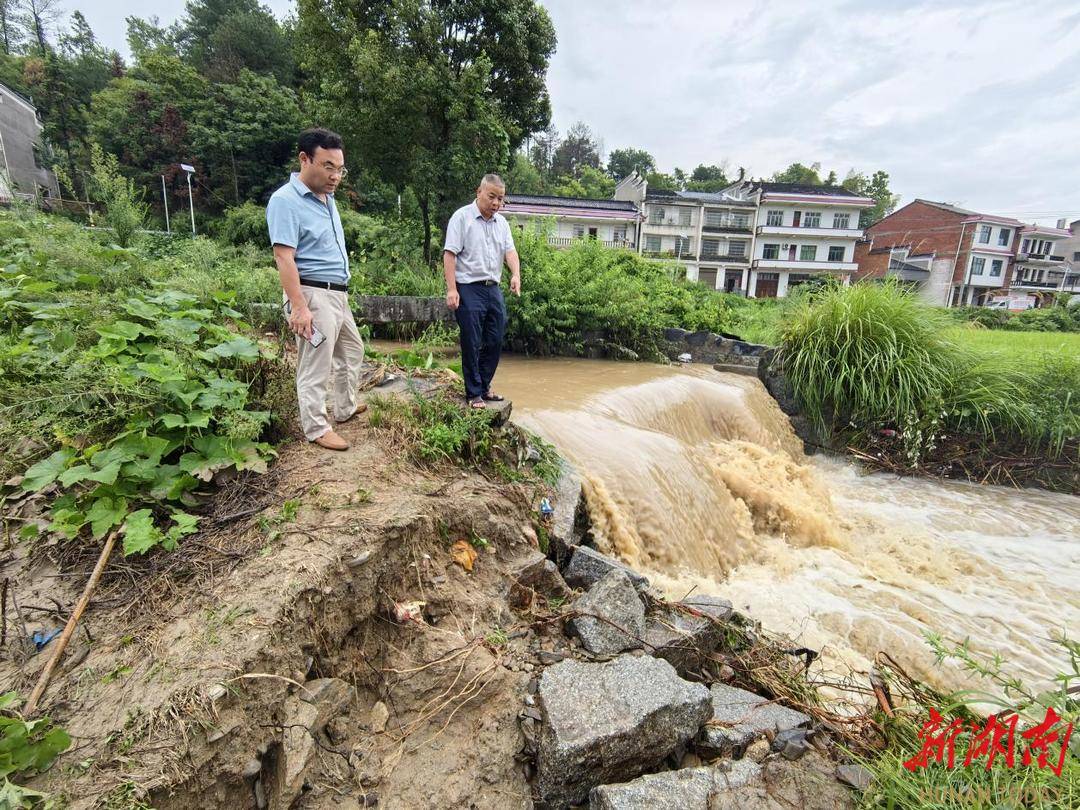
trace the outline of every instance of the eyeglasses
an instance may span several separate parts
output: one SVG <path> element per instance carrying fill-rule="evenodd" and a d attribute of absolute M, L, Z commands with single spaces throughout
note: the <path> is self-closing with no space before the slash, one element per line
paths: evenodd
<path fill-rule="evenodd" d="M 347 168 L 343 167 L 338 168 L 332 164 L 323 164 L 322 168 L 328 172 L 332 176 L 338 176 L 345 179 L 349 172 Z"/>

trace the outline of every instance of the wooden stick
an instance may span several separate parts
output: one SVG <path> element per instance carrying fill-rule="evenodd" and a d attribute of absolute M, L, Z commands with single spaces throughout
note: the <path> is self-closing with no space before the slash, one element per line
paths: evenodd
<path fill-rule="evenodd" d="M 53 672 L 90 600 L 114 546 L 118 531 L 114 530 L 108 537 L 94 569 L 72 614 L 33 690 L 22 713 L 27 717 L 32 716 L 42 695 L 47 687 Z"/>

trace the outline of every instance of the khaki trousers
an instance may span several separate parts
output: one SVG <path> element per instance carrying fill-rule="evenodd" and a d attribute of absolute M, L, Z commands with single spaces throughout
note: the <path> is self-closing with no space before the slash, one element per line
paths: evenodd
<path fill-rule="evenodd" d="M 344 421 L 353 414 L 357 406 L 357 390 L 364 353 L 364 346 L 352 314 L 347 293 L 305 286 L 301 288 L 313 317 L 313 324 L 327 339 L 315 348 L 305 338 L 297 337 L 298 356 L 296 378 L 299 417 L 304 435 L 309 441 L 313 441 L 332 429 L 328 420 L 326 404 L 328 383 L 332 372 L 334 380 L 333 405 L 334 419 Z"/>

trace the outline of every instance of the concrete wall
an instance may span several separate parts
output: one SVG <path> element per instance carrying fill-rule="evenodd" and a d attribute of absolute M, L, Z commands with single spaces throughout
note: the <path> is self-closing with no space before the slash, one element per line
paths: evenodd
<path fill-rule="evenodd" d="M 917 201 L 908 204 L 866 229 L 866 237 L 872 240 L 872 250 L 897 246 L 908 246 L 912 254 L 934 253 L 940 257 L 955 257 L 960 240 L 962 227 L 961 223 L 965 216 Z M 884 278 L 888 265 L 888 255 L 886 252 L 884 264 L 876 259 L 870 259 L 866 270 L 860 265 L 858 277 Z M 964 227 L 964 239 L 970 241 L 971 225 Z M 957 271 L 967 266 L 957 262 Z"/>
<path fill-rule="evenodd" d="M 3 143 L 3 157 L 0 161 L 0 169 L 8 169 L 15 192 L 33 194 L 41 190 L 51 196 L 59 196 L 59 190 L 53 173 L 37 166 L 33 146 L 41 141 L 42 126 L 29 102 L 4 86 L 0 84 L 0 137 Z"/>
<path fill-rule="evenodd" d="M 632 221 L 611 219 L 576 217 L 568 216 L 540 217 L 522 213 L 511 212 L 505 215 L 515 233 L 520 229 L 543 229 L 549 237 L 558 240 L 569 240 L 576 237 L 583 238 L 589 234 L 591 228 L 595 228 L 597 232 L 596 238 L 601 241 L 613 241 L 618 238 L 624 239 L 633 247 L 636 234 L 636 224 Z M 575 228 L 580 228 L 581 232 L 580 237 Z"/>

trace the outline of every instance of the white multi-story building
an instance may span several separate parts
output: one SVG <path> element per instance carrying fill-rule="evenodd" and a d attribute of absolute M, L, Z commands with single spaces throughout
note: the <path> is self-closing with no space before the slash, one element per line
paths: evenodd
<path fill-rule="evenodd" d="M 639 217 L 637 206 L 632 202 L 615 200 L 508 194 L 502 212 L 514 228 L 523 229 L 527 227 L 545 230 L 549 244 L 558 247 L 567 247 L 575 240 L 596 240 L 609 247 L 635 249 Z"/>
<path fill-rule="evenodd" d="M 635 174 L 623 180 L 616 189 L 616 198 L 635 202 L 643 209 L 638 248 L 643 257 L 680 261 L 688 277 L 714 288 L 756 297 L 783 297 L 789 288 L 826 274 L 848 281 L 855 270 L 854 245 L 863 234 L 858 225 L 859 212 L 875 202 L 840 187 L 741 181 L 715 193 L 680 191 L 648 191 L 646 182 Z"/>
<path fill-rule="evenodd" d="M 1056 228 L 1033 225 L 1024 226 L 1020 230 L 1010 287 L 1010 293 L 1028 294 L 1036 307 L 1051 301 L 1054 292 L 1080 293 L 1080 262 L 1069 262 L 1068 247 L 1073 237 L 1073 230 L 1065 229 L 1063 219 Z M 1073 226 L 1080 225 L 1078 220 Z"/>
<path fill-rule="evenodd" d="M 862 197 L 841 187 L 748 181 L 729 188 L 727 192 L 753 201 L 755 208 L 754 249 L 745 291 L 749 297 L 784 297 L 789 289 L 816 278 L 833 275 L 847 283 L 858 267 L 854 259 L 855 242 L 864 234 L 859 226 L 859 211 L 876 203 L 871 199 Z"/>

